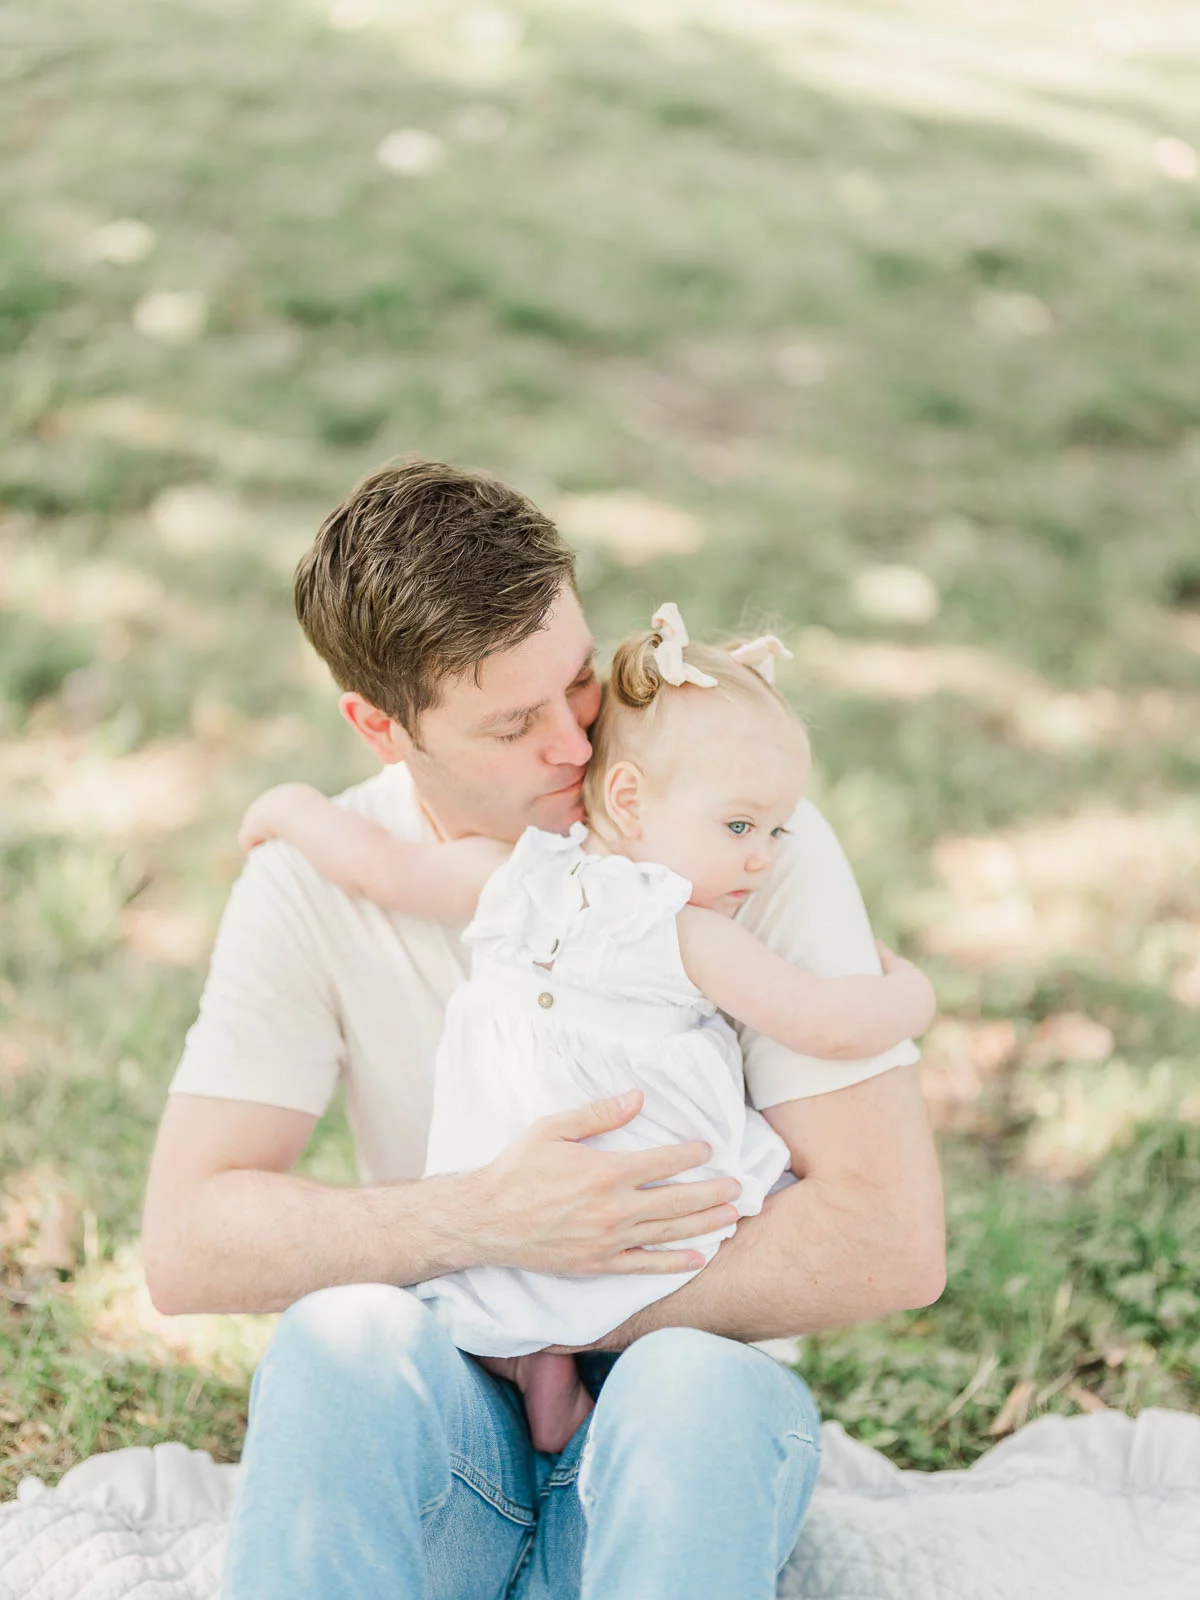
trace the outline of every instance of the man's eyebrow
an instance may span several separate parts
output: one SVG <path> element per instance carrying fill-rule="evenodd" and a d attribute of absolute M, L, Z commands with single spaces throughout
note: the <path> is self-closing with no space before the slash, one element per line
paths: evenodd
<path fill-rule="evenodd" d="M 523 721 L 535 715 L 547 705 L 548 701 L 544 699 L 532 705 L 494 712 L 476 725 L 474 731 L 478 733 L 488 732 L 501 725 Z M 593 642 L 572 681 L 572 685 L 578 681 L 591 667 L 595 654 L 596 647 Z"/>

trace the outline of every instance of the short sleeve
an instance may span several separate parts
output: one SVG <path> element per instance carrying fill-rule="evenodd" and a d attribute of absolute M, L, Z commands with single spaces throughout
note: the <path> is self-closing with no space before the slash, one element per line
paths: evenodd
<path fill-rule="evenodd" d="M 182 1059 L 170 1086 L 171 1092 L 253 1101 L 321 1116 L 334 1093 L 344 1061 L 344 1043 L 332 981 L 317 938 L 317 919 L 309 897 L 306 866 L 289 847 L 274 841 L 253 851 L 233 890 L 220 925 L 197 1020 L 187 1035 Z"/>
<path fill-rule="evenodd" d="M 803 800 L 789 823 L 790 837 L 766 887 L 756 895 L 738 920 L 777 954 L 823 977 L 852 974 L 881 972 L 870 923 L 852 869 L 831 826 L 814 804 Z M 759 1109 L 786 1101 L 832 1092 L 920 1058 L 913 1041 L 904 1041 L 882 1055 L 856 1062 L 824 1060 L 795 1053 L 774 1040 L 747 1027 L 740 1029 L 747 1087 L 752 1104 Z"/>

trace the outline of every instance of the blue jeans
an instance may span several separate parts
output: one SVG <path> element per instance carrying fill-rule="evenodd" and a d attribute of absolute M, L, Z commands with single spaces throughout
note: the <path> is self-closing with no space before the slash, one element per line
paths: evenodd
<path fill-rule="evenodd" d="M 378 1284 L 322 1290 L 285 1312 L 255 1379 L 241 1483 L 230 1532 L 222 1600 L 617 1600 L 774 1600 L 777 1574 L 795 1544 L 818 1471 L 818 1415 L 805 1383 L 759 1351 L 692 1329 L 661 1330 L 635 1343 L 610 1369 L 592 1416 L 557 1458 L 532 1450 L 519 1394 L 457 1350 L 427 1308 L 407 1291 Z"/>

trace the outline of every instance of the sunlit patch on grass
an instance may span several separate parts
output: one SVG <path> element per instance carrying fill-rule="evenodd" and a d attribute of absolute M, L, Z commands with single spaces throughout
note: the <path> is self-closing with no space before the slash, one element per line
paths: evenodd
<path fill-rule="evenodd" d="M 196 744 L 179 742 L 147 747 L 127 756 L 107 756 L 83 739 L 62 735 L 0 748 L 0 793 L 5 793 L 9 819 L 30 834 L 49 833 L 82 839 L 97 838 L 120 840 L 175 832 L 190 823 L 201 812 L 214 777 L 213 753 Z"/>
<path fill-rule="evenodd" d="M 927 574 L 914 567 L 897 564 L 876 564 L 861 568 L 854 576 L 851 587 L 854 603 L 860 614 L 875 621 L 908 624 L 918 626 L 932 622 L 940 609 L 940 597 L 936 586 Z"/>
<path fill-rule="evenodd" d="M 1200 739 L 1200 714 L 1193 697 L 1163 689 L 1119 692 L 1103 685 L 1079 692 L 1056 692 L 1040 675 L 1018 662 L 970 645 L 909 645 L 841 639 L 824 628 L 808 628 L 799 633 L 796 652 L 809 675 L 831 688 L 872 698 L 919 701 L 940 694 L 966 699 L 989 712 L 1012 738 L 1035 749 L 1051 751 L 1093 748 L 1125 738 L 1171 739 L 1193 729 Z M 875 568 L 859 578 L 854 589 L 861 610 L 881 620 L 923 622 L 937 609 L 937 591 L 914 569 Z"/>
<path fill-rule="evenodd" d="M 120 921 L 125 943 L 132 952 L 146 961 L 185 968 L 197 968 L 211 945 L 214 930 L 208 920 L 198 913 L 176 906 L 157 907 L 135 904 L 126 908 Z"/>
<path fill-rule="evenodd" d="M 1161 0 L 1148 17 L 1104 19 L 1111 30 L 1081 28 L 1074 7 L 1035 12 L 1019 4 L 994 5 L 985 31 L 968 12 L 947 4 L 925 4 L 915 16 L 823 2 L 799 7 L 777 0 L 748 5 L 734 0 L 575 0 L 583 8 L 659 29 L 701 25 L 728 33 L 763 50 L 779 70 L 840 96 L 936 118 L 993 122 L 1136 171 L 1162 171 L 1160 147 L 1185 143 L 1162 130 L 1163 104 L 1155 92 L 1158 81 L 1142 67 L 1157 56 L 1196 57 L 1200 49 L 1187 0 Z M 1173 152 L 1165 158 L 1169 176 L 1192 176 L 1184 157 Z M 1167 104 L 1185 105 L 1182 82 Z"/>
<path fill-rule="evenodd" d="M 83 243 L 83 254 L 85 258 L 123 266 L 134 265 L 146 259 L 153 251 L 157 242 L 155 230 L 139 219 L 123 218 L 100 225 L 87 236 Z"/>
<path fill-rule="evenodd" d="M 945 891 L 941 903 L 930 911 L 924 938 L 929 948 L 975 966 L 1007 960 L 1040 959 L 1053 953 L 1090 952 L 1111 959 L 1132 951 L 1141 935 L 1194 890 L 1200 868 L 1200 825 L 1192 807 L 1183 804 L 1159 811 L 1130 815 L 1096 813 L 988 837 L 943 839 L 934 850 L 934 864 Z"/>
<path fill-rule="evenodd" d="M 138 1250 L 132 1245 L 121 1246 L 112 1259 L 95 1263 L 78 1273 L 75 1286 L 75 1302 L 87 1325 L 89 1336 L 99 1350 L 160 1360 L 167 1357 L 229 1380 L 247 1380 L 267 1347 L 276 1319 L 270 1316 L 208 1315 L 169 1317 L 155 1310 L 148 1292 Z"/>
<path fill-rule="evenodd" d="M 1096 1020 L 1079 1013 L 1054 1013 L 1043 1019 L 1037 1026 L 1024 1052 L 1025 1063 L 1034 1066 L 1063 1062 L 1100 1064 L 1106 1061 L 1114 1050 L 1114 1039 L 1111 1029 Z"/>
<path fill-rule="evenodd" d="M 604 547 L 624 566 L 640 566 L 664 555 L 688 555 L 700 550 L 706 538 L 698 517 L 683 509 L 628 490 L 606 493 L 561 495 L 552 505 L 552 513 L 567 538 L 582 545 Z"/>
<path fill-rule="evenodd" d="M 984 1103 L 990 1084 L 1011 1065 L 1017 1051 L 1018 1037 L 1014 1023 L 1008 1019 L 991 1019 L 973 1022 L 951 1017 L 940 1018 L 923 1040 L 920 1067 L 921 1086 L 934 1124 L 940 1130 L 959 1132 L 996 1132 L 1000 1129 Z"/>
<path fill-rule="evenodd" d="M 386 171 L 403 176 L 418 176 L 436 170 L 446 159 L 446 147 L 443 141 L 428 130 L 417 128 L 406 128 L 392 131 L 381 140 L 376 151 L 376 160 Z"/>
<path fill-rule="evenodd" d="M 1194 147 L 1178 137 L 1161 137 L 1153 143 L 1153 163 L 1163 175 L 1177 182 L 1193 182 L 1200 174 L 1200 157 Z"/>
<path fill-rule="evenodd" d="M 329 12 L 330 26 L 339 31 L 353 32 L 370 26 L 379 16 L 379 0 L 332 0 Z"/>
<path fill-rule="evenodd" d="M 131 563 L 88 559 L 65 561 L 52 542 L 36 538 L 43 531 L 30 519 L 28 542 L 15 542 L 5 548 L 0 566 L 0 605 L 36 614 L 51 624 L 90 625 L 155 617 L 167 604 L 167 593 L 159 581 Z"/>
<path fill-rule="evenodd" d="M 1161 1062 L 1148 1070 L 1138 1070 L 1115 1058 L 1099 1071 L 1094 1064 L 1074 1066 L 1051 1079 L 1034 1075 L 1022 1080 L 1018 1094 L 1017 1107 L 1028 1111 L 1033 1121 L 1025 1142 L 1024 1161 L 1029 1168 L 1056 1178 L 1078 1180 L 1092 1171 L 1109 1153 L 1130 1146 L 1139 1125 L 1178 1117 L 1187 1110 L 1194 1119 L 1199 1109 L 1193 1077 L 1177 1063 Z"/>
<path fill-rule="evenodd" d="M 146 451 L 168 453 L 212 462 L 234 473 L 249 473 L 263 480 L 293 483 L 304 480 L 304 464 L 312 446 L 199 416 L 190 416 L 136 395 L 114 395 L 64 409 L 55 416 L 54 425 L 63 435 L 100 439 Z"/>
<path fill-rule="evenodd" d="M 333 0 L 330 24 L 347 32 L 369 27 L 392 39 L 403 57 L 425 72 L 451 80 L 490 82 L 507 79 L 521 70 L 526 22 L 519 9 L 465 0 L 375 0 Z"/>
<path fill-rule="evenodd" d="M 158 290 L 147 293 L 133 306 L 132 321 L 137 331 L 153 339 L 169 344 L 187 344 L 198 338 L 203 331 L 208 310 L 205 296 L 198 290 Z"/>
<path fill-rule="evenodd" d="M 10 1291 L 19 1293 L 23 1277 L 74 1271 L 78 1260 L 82 1209 L 78 1194 L 68 1175 L 45 1161 L 6 1177 L 0 1190 L 0 1264 L 5 1265 Z"/>

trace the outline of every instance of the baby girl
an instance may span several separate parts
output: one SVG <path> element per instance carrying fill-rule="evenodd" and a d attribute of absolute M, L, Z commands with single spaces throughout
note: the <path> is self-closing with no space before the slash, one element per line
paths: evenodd
<path fill-rule="evenodd" d="M 881 948 L 883 973 L 822 979 L 773 954 L 735 920 L 738 910 L 765 880 L 805 788 L 811 762 L 805 729 L 772 685 L 773 655 L 787 654 L 773 637 L 731 650 L 690 645 L 676 607 L 666 604 L 646 631 L 619 646 L 596 724 L 583 796 L 588 820 L 563 837 L 529 827 L 514 847 L 477 836 L 442 844 L 405 842 L 300 784 L 272 789 L 249 808 L 240 837 L 246 849 L 277 836 L 301 850 L 317 870 L 347 891 L 404 913 L 470 924 L 463 937 L 473 948 L 472 976 L 450 999 L 437 1064 L 426 1173 L 475 1170 L 487 1164 L 538 1118 L 637 1088 L 644 1102 L 633 1122 L 588 1141 L 603 1149 L 630 1151 L 701 1139 L 712 1155 L 687 1178 L 733 1177 L 740 1185 L 737 1216 L 756 1215 L 771 1189 L 791 1180 L 788 1149 L 763 1116 L 746 1104 L 739 1043 L 728 1017 L 806 1055 L 851 1061 L 873 1056 L 926 1029 L 935 1010 L 931 985 L 913 965 Z M 688 1279 L 681 1273 L 562 1278 L 482 1265 L 417 1286 L 458 1344 L 521 1387 L 536 1448 L 560 1450 L 591 1407 L 571 1357 L 546 1348 L 588 1346 Z M 737 1224 L 686 1242 L 708 1261 Z"/>

